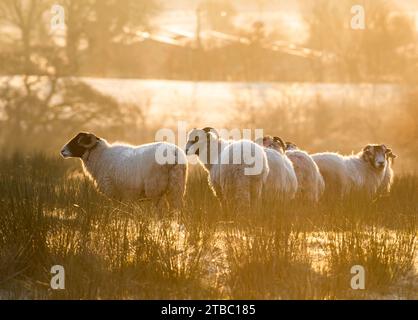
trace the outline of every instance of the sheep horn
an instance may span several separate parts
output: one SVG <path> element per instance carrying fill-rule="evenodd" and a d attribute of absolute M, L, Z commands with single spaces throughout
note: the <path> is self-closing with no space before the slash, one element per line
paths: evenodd
<path fill-rule="evenodd" d="M 372 144 L 371 146 L 370 144 L 368 145 L 363 148 L 363 152 L 370 152 L 372 148 Z"/>
<path fill-rule="evenodd" d="M 211 132 L 214 133 L 219 139 L 219 134 L 217 130 L 212 127 L 206 127 L 202 129 L 205 133 L 207 133 Z"/>
<path fill-rule="evenodd" d="M 286 149 L 286 145 L 283 140 L 279 137 L 275 136 L 273 139 L 273 141 L 278 142 L 281 146 L 284 152 Z"/>

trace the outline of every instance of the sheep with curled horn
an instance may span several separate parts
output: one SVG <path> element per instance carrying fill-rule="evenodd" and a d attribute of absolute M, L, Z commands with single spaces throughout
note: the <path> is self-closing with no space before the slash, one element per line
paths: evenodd
<path fill-rule="evenodd" d="M 397 156 L 384 144 L 367 144 L 359 153 L 346 156 L 331 152 L 319 153 L 311 156 L 317 164 L 325 181 L 327 194 L 336 194 L 338 198 L 343 198 L 355 192 L 360 194 L 371 200 L 379 195 L 385 194 L 389 192 L 393 181 L 393 171 L 392 167 L 393 161 Z"/>
<path fill-rule="evenodd" d="M 247 140 L 239 140 L 235 141 L 222 139 L 216 130 L 210 127 L 206 127 L 202 129 L 194 129 L 189 132 L 186 147 L 186 155 L 197 155 L 200 162 L 208 173 L 208 181 L 214 193 L 225 207 L 231 208 L 234 212 L 246 211 L 255 207 L 260 200 L 263 184 L 267 177 L 269 169 L 265 152 L 262 148 L 251 141 Z M 250 173 L 253 168 L 258 166 L 257 170 L 254 174 Z M 254 156 L 254 163 L 252 163 L 251 156 Z M 234 159 L 237 154 L 240 159 Z"/>

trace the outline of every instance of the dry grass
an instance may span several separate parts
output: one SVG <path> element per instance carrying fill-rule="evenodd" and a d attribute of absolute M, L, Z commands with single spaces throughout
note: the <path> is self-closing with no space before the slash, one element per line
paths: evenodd
<path fill-rule="evenodd" d="M 76 163 L 67 162 L 38 155 L 27 157 L 17 156 L 0 159 L 0 298 L 79 299 L 190 299 L 218 298 L 223 299 L 307 299 L 418 298 L 416 254 L 418 177 L 404 176 L 396 179 L 391 195 L 370 204 L 353 199 L 344 203 L 322 204 L 316 207 L 295 203 L 285 205 L 267 203 L 250 214 L 235 216 L 221 210 L 207 186 L 205 176 L 198 170 L 194 171 L 189 182 L 186 206 L 181 212 L 158 215 L 148 203 L 116 203 L 97 193 L 89 182 L 73 174 Z M 51 266 L 57 264 L 64 265 L 66 273 L 66 290 L 58 291 L 49 288 Z M 366 291 L 350 290 L 351 265 L 362 264 L 366 270 Z"/>

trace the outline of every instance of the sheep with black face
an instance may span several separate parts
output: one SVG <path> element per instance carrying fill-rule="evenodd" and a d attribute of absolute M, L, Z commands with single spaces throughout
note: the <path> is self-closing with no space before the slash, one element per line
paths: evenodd
<path fill-rule="evenodd" d="M 175 145 L 164 142 L 153 143 L 136 146 L 120 143 L 109 144 L 106 140 L 91 133 L 80 132 L 62 148 L 61 155 L 65 158 L 77 158 L 81 159 L 84 171 L 95 183 L 99 190 L 111 198 L 137 200 L 143 198 L 149 198 L 154 200 L 160 205 L 164 205 L 166 199 L 172 208 L 180 208 L 183 204 L 183 200 L 185 192 L 187 179 L 187 158 L 183 151 Z M 161 161 L 156 157 L 163 152 L 172 156 L 173 161 Z"/>
<path fill-rule="evenodd" d="M 265 152 L 260 146 L 249 140 L 226 140 L 222 139 L 217 131 L 210 127 L 200 129 L 194 129 L 189 132 L 186 150 L 186 155 L 197 155 L 200 162 L 208 173 L 209 185 L 222 204 L 236 211 L 247 210 L 253 207 L 257 204 L 261 197 L 263 185 L 268 175 L 269 169 Z"/>
<path fill-rule="evenodd" d="M 332 153 L 328 152 L 324 153 L 313 154 L 312 157 L 318 166 L 321 173 L 325 181 L 325 191 L 328 195 L 332 194 L 342 198 L 354 192 L 357 192 L 371 199 L 380 194 L 389 192 L 393 179 L 392 163 L 396 156 L 389 147 L 383 144 L 370 144 L 364 147 L 362 151 L 355 155 L 344 156 L 337 153 Z"/>

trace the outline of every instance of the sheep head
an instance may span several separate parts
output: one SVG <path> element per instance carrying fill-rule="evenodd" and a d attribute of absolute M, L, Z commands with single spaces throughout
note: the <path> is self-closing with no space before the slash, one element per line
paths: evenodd
<path fill-rule="evenodd" d="M 205 128 L 201 129 L 194 128 L 189 132 L 186 146 L 185 151 L 187 155 L 195 155 L 199 156 L 204 163 L 209 163 L 210 156 L 210 152 L 215 143 L 217 147 L 218 139 L 219 141 L 219 136 L 218 132 L 214 129 L 210 127 Z"/>
<path fill-rule="evenodd" d="M 215 134 L 218 139 L 220 137 L 218 131 L 212 127 L 206 127 L 202 129 L 206 134 L 211 133 Z"/>
<path fill-rule="evenodd" d="M 291 142 L 287 142 L 285 143 L 286 145 L 286 151 L 292 151 L 297 150 L 299 149 L 295 143 Z"/>
<path fill-rule="evenodd" d="M 374 168 L 378 170 L 383 170 L 386 166 L 389 160 L 394 160 L 397 156 L 391 151 L 393 150 L 389 148 L 383 144 L 369 144 L 363 148 L 361 157 L 362 156 L 363 160 L 369 163 Z"/>
<path fill-rule="evenodd" d="M 275 136 L 274 138 L 273 136 L 273 144 L 277 150 L 279 147 L 282 151 L 283 152 L 287 151 L 286 150 L 286 145 L 283 140 L 279 137 Z"/>
<path fill-rule="evenodd" d="M 80 132 L 73 138 L 65 144 L 61 151 L 61 155 L 65 158 L 72 158 L 70 157 L 80 158 L 88 151 L 90 151 L 95 148 L 97 144 L 101 139 L 91 133 L 85 132 Z"/>
<path fill-rule="evenodd" d="M 275 150 L 279 152 L 284 153 L 286 149 L 286 146 L 284 142 L 281 138 L 276 136 L 272 137 L 273 136 L 266 136 L 263 138 L 263 142 L 262 144 L 265 148 L 269 148 Z"/>

